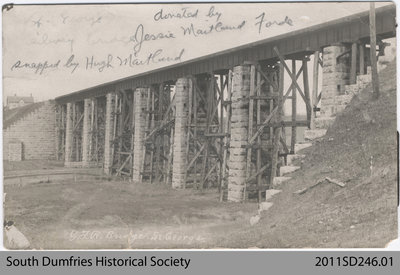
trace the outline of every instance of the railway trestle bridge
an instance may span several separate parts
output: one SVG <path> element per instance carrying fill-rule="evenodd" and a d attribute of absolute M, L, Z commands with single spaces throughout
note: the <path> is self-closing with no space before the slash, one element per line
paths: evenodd
<path fill-rule="evenodd" d="M 195 59 L 79 91 L 56 98 L 57 146 L 57 157 L 70 167 L 84 167 L 101 166 L 106 174 L 129 178 L 136 182 L 144 181 L 169 184 L 174 188 L 219 188 L 221 200 L 242 201 L 253 198 L 260 200 L 264 191 L 272 188 L 280 166 L 285 164 L 288 156 L 296 153 L 296 129 L 301 126 L 313 129 L 337 112 L 333 98 L 345 94 L 345 86 L 356 82 L 358 76 L 367 74 L 370 59 L 368 11 L 329 22 Z M 385 46 L 384 39 L 395 36 L 395 5 L 382 7 L 376 10 L 376 31 L 379 48 L 375 49 L 378 55 Z M 297 101 L 302 101 L 306 110 L 306 119 L 300 119 L 296 112 Z M 291 120 L 283 119 L 284 103 L 291 105 Z M 290 143 L 286 137 L 286 128 L 291 128 Z M 317 84 L 322 76 L 322 86 Z"/>

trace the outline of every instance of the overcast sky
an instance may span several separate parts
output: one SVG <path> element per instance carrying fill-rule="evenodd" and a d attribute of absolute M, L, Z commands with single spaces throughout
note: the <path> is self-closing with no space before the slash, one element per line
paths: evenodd
<path fill-rule="evenodd" d="M 36 101 L 52 98 L 96 85 L 176 63 L 263 39 L 342 17 L 369 9 L 369 3 L 295 3 L 219 4 L 179 4 L 99 5 L 15 6 L 11 9 L 3 12 L 3 101 L 7 95 L 33 95 Z M 210 24 L 215 26 L 219 21 L 218 33 L 215 28 L 208 35 L 202 34 L 194 35 L 187 30 L 193 26 L 193 30 L 210 30 Z M 146 61 L 149 54 L 157 55 L 157 61 L 160 57 L 173 59 L 155 63 Z M 273 24 L 267 27 L 257 24 L 263 16 L 265 22 L 282 22 L 282 25 Z M 140 65 L 136 64 L 128 65 L 123 62 L 130 58 L 144 64 Z M 102 61 L 108 61 L 108 66 L 101 67 Z M 222 26 L 234 29 L 221 31 Z M 390 3 L 376 3 L 377 7 Z"/>

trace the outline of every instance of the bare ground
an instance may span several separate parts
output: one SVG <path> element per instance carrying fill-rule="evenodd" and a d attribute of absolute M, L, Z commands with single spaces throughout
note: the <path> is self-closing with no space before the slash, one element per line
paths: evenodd
<path fill-rule="evenodd" d="M 35 249 L 111 248 L 119 249 L 134 248 L 240 248 L 257 247 L 264 248 L 345 247 L 383 247 L 388 241 L 397 237 L 397 192 L 396 93 L 395 63 L 380 75 L 382 96 L 377 100 L 372 100 L 370 87 L 354 99 L 329 130 L 326 136 L 304 151 L 308 155 L 301 164 L 302 169 L 291 175 L 293 179 L 281 186 L 282 192 L 274 196 L 272 208 L 262 214 L 260 223 L 250 227 L 249 218 L 256 213 L 257 207 L 256 203 L 219 203 L 216 190 L 173 190 L 167 186 L 159 184 L 135 184 L 119 181 L 84 181 L 72 182 L 66 181 L 24 185 L 4 185 L 7 196 L 5 208 L 5 219 L 14 221 L 16 225 L 27 237 Z M 315 183 L 319 179 L 328 176 L 346 183 L 346 187 L 342 188 L 330 183 L 323 183 L 301 195 L 292 193 Z M 24 163 L 4 167 L 6 171 L 24 169 Z M 47 165 L 28 163 L 29 169 L 44 169 Z"/>
<path fill-rule="evenodd" d="M 24 233 L 31 242 L 33 248 L 39 249 L 106 248 L 192 248 L 208 246 L 213 243 L 214 238 L 232 228 L 248 226 L 249 217 L 257 211 L 257 205 L 253 203 L 240 204 L 232 203 L 218 203 L 218 193 L 213 190 L 204 191 L 186 190 L 173 190 L 165 185 L 153 184 L 133 184 L 125 182 L 112 181 L 106 182 L 90 182 L 71 182 L 45 183 L 21 186 L 4 186 L 7 197 L 5 212 L 6 219 L 15 221 L 17 228 Z"/>

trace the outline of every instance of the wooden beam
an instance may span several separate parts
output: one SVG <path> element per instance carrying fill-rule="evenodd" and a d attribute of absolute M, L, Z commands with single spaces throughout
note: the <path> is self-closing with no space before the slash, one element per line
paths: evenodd
<path fill-rule="evenodd" d="M 78 129 L 77 128 L 82 121 L 82 120 L 84 116 L 84 114 L 82 113 L 79 118 L 75 125 L 74 126 L 73 130 L 74 132 Z M 78 107 L 77 105 L 76 107 Z"/>
<path fill-rule="evenodd" d="M 260 127 L 261 128 L 258 128 L 256 132 L 247 144 L 252 145 L 256 139 L 263 131 L 266 126 L 269 126 L 269 123 L 274 116 L 277 111 L 278 107 L 279 106 L 276 106 L 265 119 Z M 288 90 L 282 100 L 283 104 L 290 93 L 290 90 Z M 272 107 L 272 103 L 271 106 L 269 107 Z"/>
<path fill-rule="evenodd" d="M 150 132 L 144 139 L 145 142 L 149 140 L 149 139 L 153 137 L 153 135 L 165 127 L 174 120 L 174 118 L 169 121 L 166 120 L 169 118 L 168 114 L 172 108 L 173 104 L 174 106 L 175 98 L 175 94 L 167 108 L 166 112 L 164 113 L 164 117 L 162 121 L 160 126 L 155 128 L 155 129 Z"/>
<path fill-rule="evenodd" d="M 313 129 L 315 128 L 315 125 L 316 111 L 314 111 L 317 106 L 318 102 L 318 89 L 319 69 L 319 51 L 315 51 L 314 55 L 313 74 L 313 83 L 312 98 L 311 96 L 312 102 L 312 109 L 311 107 L 312 112 L 310 124 L 310 128 Z"/>
<path fill-rule="evenodd" d="M 223 151 L 222 172 L 221 186 L 220 195 L 220 201 L 224 200 L 223 199 L 224 191 L 224 187 L 228 185 L 226 184 L 225 183 L 226 179 L 225 178 L 227 166 L 228 150 L 227 146 L 228 148 L 229 141 L 230 139 L 228 135 L 224 137 L 223 142 Z M 227 104 L 229 105 L 226 105 L 226 123 L 225 132 L 226 134 L 230 133 L 230 126 L 231 108 L 231 104 Z M 231 69 L 228 73 L 226 81 L 227 83 L 227 100 L 230 101 L 231 99 L 231 94 L 232 84 L 231 86 L 232 80 L 231 82 L 232 77 L 232 73 Z"/>
<path fill-rule="evenodd" d="M 289 154 L 289 150 L 286 143 L 285 137 L 286 137 L 285 135 L 281 135 L 280 138 L 280 142 L 282 145 L 285 152 L 285 153 Z"/>
<path fill-rule="evenodd" d="M 261 160 L 262 162 L 261 155 L 261 148 L 257 148 L 256 154 L 256 172 L 258 173 L 257 178 L 257 187 L 261 186 L 261 181 L 262 173 L 259 173 L 261 169 Z M 257 70 L 257 82 L 256 93 L 258 97 L 261 95 L 261 82 L 262 84 L 260 70 L 261 72 L 261 67 L 262 66 L 258 65 Z M 261 101 L 257 100 L 256 121 L 256 122 L 258 126 L 261 122 Z M 261 135 L 263 134 L 260 134 L 257 139 L 257 143 L 261 146 Z M 258 197 L 257 195 L 258 202 L 261 202 L 261 193 L 262 192 L 258 191 Z"/>
<path fill-rule="evenodd" d="M 188 128 L 187 126 L 186 146 L 186 164 L 187 164 L 189 160 L 190 144 L 190 137 L 191 129 L 190 127 L 192 122 L 191 120 L 192 116 L 193 96 L 193 80 L 189 78 L 189 87 L 188 106 L 188 117 L 187 124 Z M 184 184 L 183 188 L 185 189 L 188 175 L 189 168 L 188 166 L 185 172 Z"/>
<path fill-rule="evenodd" d="M 370 31 L 370 53 L 371 61 L 372 77 L 372 81 L 373 95 L 375 99 L 379 98 L 380 93 L 379 88 L 379 81 L 377 69 L 376 45 L 376 24 L 375 15 L 376 17 L 375 10 L 375 4 L 374 2 L 370 2 L 370 10 L 369 15 L 370 25 L 369 23 Z"/>
<path fill-rule="evenodd" d="M 293 84 L 292 86 L 292 94 L 291 98 L 292 104 L 292 121 L 293 123 L 291 131 L 291 152 L 295 152 L 296 136 L 297 131 L 296 125 L 297 105 L 296 87 Z M 296 60 L 292 60 L 292 72 L 296 72 Z M 296 80 L 292 78 L 292 82 L 296 81 Z"/>
<path fill-rule="evenodd" d="M 267 169 L 268 168 L 270 167 L 270 163 L 269 163 L 265 165 L 258 170 L 255 174 L 251 175 L 251 177 L 245 181 L 249 184 L 257 180 L 258 180 L 258 178 L 262 176 L 262 175 Z"/>
<path fill-rule="evenodd" d="M 307 118 L 307 120 L 309 123 L 308 127 L 310 128 L 312 113 L 312 101 L 310 95 L 309 83 L 308 72 L 308 60 L 310 59 L 304 58 L 302 62 L 302 67 L 304 68 L 303 73 L 303 82 L 305 98 L 309 104 L 306 104 Z"/>
<path fill-rule="evenodd" d="M 271 168 L 271 172 L 269 181 L 270 185 L 272 185 L 274 177 L 275 177 L 277 170 L 278 158 L 279 146 L 281 134 L 281 127 L 276 127 L 274 130 L 273 148 L 272 151 Z M 279 65 L 279 82 L 278 89 L 280 96 L 277 103 L 277 111 L 276 113 L 277 117 L 277 121 L 281 121 L 282 110 L 283 100 L 283 96 L 284 74 L 284 64 L 282 61 Z"/>
<path fill-rule="evenodd" d="M 162 171 L 160 163 L 161 161 L 161 144 L 163 143 L 163 139 L 161 135 L 157 135 L 156 138 L 155 142 L 156 146 L 156 160 L 157 166 L 155 174 L 156 181 L 160 181 L 160 173 L 158 172 Z M 162 98 L 163 94 L 164 87 L 163 83 L 161 83 L 158 88 L 158 111 L 157 120 L 160 121 L 163 114 L 162 112 L 163 102 Z"/>
<path fill-rule="evenodd" d="M 197 121 L 198 109 L 198 105 L 197 94 L 200 92 L 198 88 L 197 87 L 197 82 L 195 78 L 193 80 L 193 127 L 194 125 L 193 132 L 193 140 L 197 140 Z M 194 164 L 193 171 L 194 169 L 193 182 L 194 186 L 197 186 L 197 177 L 198 179 L 197 170 L 197 164 L 195 161 Z M 195 144 L 194 149 L 194 153 L 196 156 L 197 152 L 197 148 Z"/>
<path fill-rule="evenodd" d="M 364 75 L 365 73 L 365 65 L 364 58 L 365 60 L 364 54 L 365 56 L 364 51 L 365 46 L 362 42 L 360 45 L 359 43 L 359 73 L 360 75 Z"/>
<path fill-rule="evenodd" d="M 221 134 L 225 134 L 224 131 L 224 95 L 226 79 L 224 83 L 224 75 L 220 73 L 219 77 L 220 83 L 220 93 L 219 95 L 221 100 L 220 101 L 219 111 L 220 111 L 219 123 L 220 123 L 219 131 Z M 223 161 L 224 155 L 223 157 L 224 151 L 224 140 L 222 140 L 226 137 L 225 136 L 221 137 L 220 148 L 220 152 L 222 152 L 222 159 L 219 163 L 218 185 L 218 187 L 220 193 L 223 183 L 223 169 L 224 171 L 223 164 L 224 166 Z"/>
<path fill-rule="evenodd" d="M 283 65 L 289 75 L 292 79 L 292 81 L 296 87 L 299 93 L 302 97 L 306 105 L 309 105 L 309 103 L 306 99 L 304 94 L 303 94 L 302 90 L 296 80 L 296 77 L 295 72 L 291 72 L 291 71 L 285 61 L 283 57 L 279 52 L 277 47 L 274 47 L 274 50 L 278 57 L 280 61 Z"/>
<path fill-rule="evenodd" d="M 356 84 L 357 74 L 357 50 L 358 46 L 357 43 L 352 43 L 351 54 L 350 74 L 350 84 Z"/>
<path fill-rule="evenodd" d="M 151 114 L 150 129 L 153 129 L 155 126 L 155 90 L 153 85 L 150 89 L 152 90 L 151 97 L 152 95 L 151 104 Z M 150 169 L 149 167 L 150 173 L 150 183 L 154 182 L 153 181 L 153 165 L 154 153 L 154 149 L 155 141 L 153 137 L 152 149 L 150 153 Z"/>

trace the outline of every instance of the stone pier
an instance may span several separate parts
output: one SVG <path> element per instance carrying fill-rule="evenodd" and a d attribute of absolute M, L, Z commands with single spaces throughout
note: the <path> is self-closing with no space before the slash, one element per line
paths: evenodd
<path fill-rule="evenodd" d="M 104 171 L 107 175 L 111 174 L 111 169 L 113 161 L 113 157 L 112 140 L 114 128 L 114 116 L 115 103 L 116 94 L 113 92 L 107 94 L 106 99 L 106 103 L 105 126 L 105 135 L 104 140 L 105 138 L 104 153 Z"/>
<path fill-rule="evenodd" d="M 233 86 L 231 100 L 232 100 L 231 111 L 232 109 L 231 125 L 230 156 L 228 162 L 229 171 L 228 182 L 228 201 L 238 202 L 242 201 L 246 178 L 246 148 L 248 137 L 248 132 L 249 112 L 248 107 L 249 101 L 247 98 L 250 92 L 250 65 L 234 66 L 232 84 Z"/>
<path fill-rule="evenodd" d="M 174 188 L 183 188 L 185 185 L 185 179 L 187 156 L 186 148 L 187 138 L 187 130 L 188 117 L 189 97 L 191 86 L 190 80 L 187 78 L 181 78 L 177 80 L 175 90 L 175 104 L 176 108 L 175 121 L 175 128 L 173 150 L 173 163 L 172 186 Z"/>
<path fill-rule="evenodd" d="M 66 122 L 65 141 L 65 163 L 67 163 L 71 162 L 72 158 L 72 144 L 73 140 L 72 111 L 72 104 L 74 103 L 67 103 L 66 110 Z"/>
<path fill-rule="evenodd" d="M 144 149 L 144 145 L 146 114 L 146 102 L 149 88 L 137 88 L 134 93 L 134 136 L 133 163 L 133 167 L 132 180 L 136 182 L 141 181 L 141 177 L 142 167 L 144 164 L 144 159 L 145 155 Z"/>
<path fill-rule="evenodd" d="M 83 121 L 82 142 L 82 165 L 83 167 L 87 167 L 89 166 L 91 157 L 90 152 L 91 133 L 90 130 L 90 120 L 91 108 L 92 100 L 90 99 L 85 99 L 84 102 L 84 114 Z"/>
<path fill-rule="evenodd" d="M 342 111 L 340 110 L 341 106 L 336 105 L 336 96 L 345 94 L 345 86 L 349 84 L 350 70 L 350 59 L 351 55 L 349 54 L 340 55 L 349 50 L 349 47 L 341 45 L 336 45 L 334 46 L 328 46 L 323 49 L 323 75 L 322 84 L 321 107 L 321 116 L 327 117 L 331 117 L 336 115 L 336 113 Z"/>

